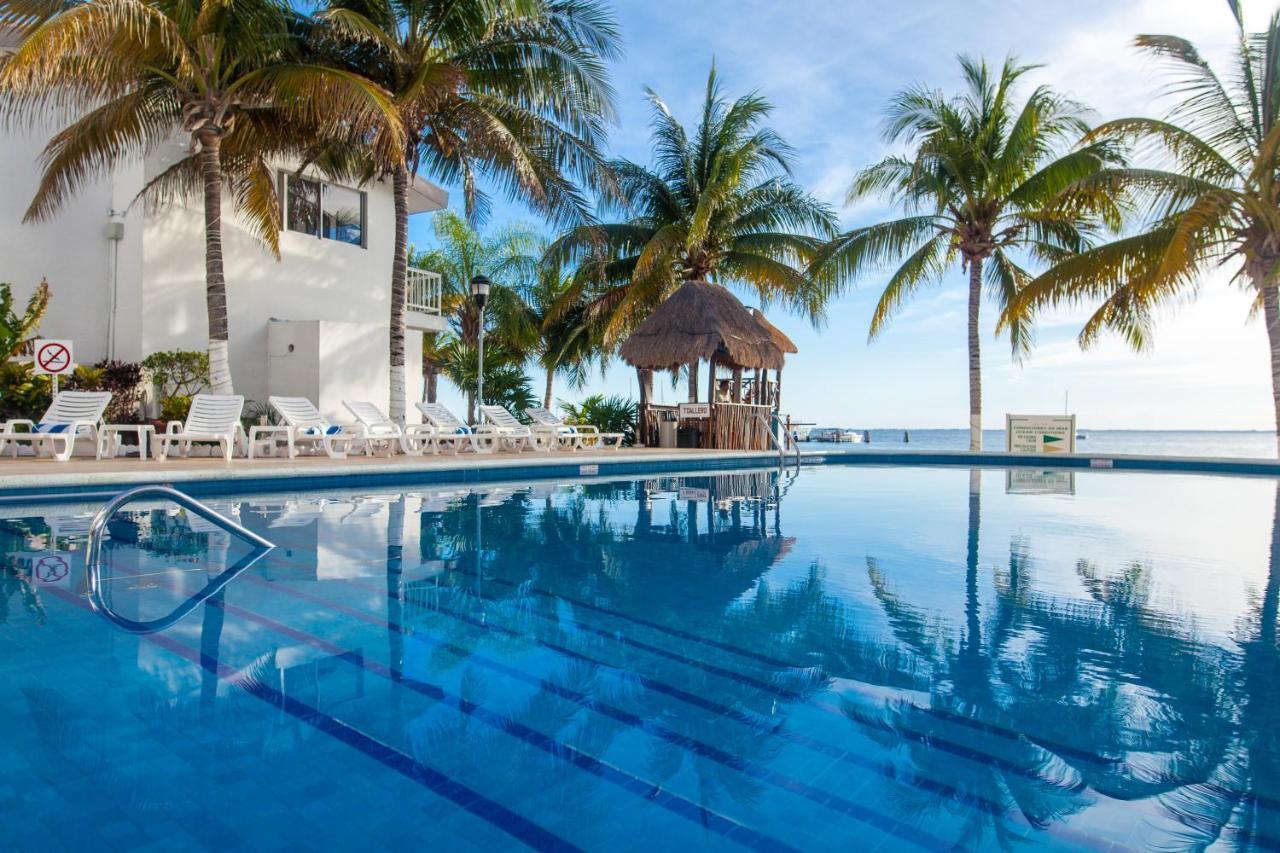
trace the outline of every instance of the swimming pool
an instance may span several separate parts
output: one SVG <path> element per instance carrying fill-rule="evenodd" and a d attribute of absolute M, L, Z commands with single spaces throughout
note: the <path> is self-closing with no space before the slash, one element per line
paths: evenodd
<path fill-rule="evenodd" d="M 278 547 L 246 569 L 248 550 L 217 527 L 159 502 L 136 503 L 113 519 L 100 573 L 118 619 L 162 620 L 226 569 L 235 577 L 166 630 L 134 634 L 92 612 L 85 597 L 85 531 L 98 503 L 0 506 L 0 849 L 512 849 L 826 848 L 1079 847 L 1271 847 L 1280 844 L 1280 659 L 1276 638 L 1280 566 L 1271 571 L 1277 486 L 1274 479 L 1086 471 L 816 466 L 788 476 L 766 471 L 639 480 L 257 495 L 208 501 Z"/>

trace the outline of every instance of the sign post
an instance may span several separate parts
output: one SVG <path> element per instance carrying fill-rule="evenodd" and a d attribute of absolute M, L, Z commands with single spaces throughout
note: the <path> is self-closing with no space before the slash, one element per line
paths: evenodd
<path fill-rule="evenodd" d="M 1011 452 L 1048 454 L 1059 453 L 1076 453 L 1076 420 L 1074 415 L 1041 416 L 1027 415 L 1006 415 L 1006 451 Z"/>
<path fill-rule="evenodd" d="M 73 373 L 74 367 L 72 342 L 68 340 L 42 340 L 35 343 L 33 370 L 34 374 L 49 375 L 52 379 L 52 392 L 55 397 L 58 392 L 58 377 Z"/>

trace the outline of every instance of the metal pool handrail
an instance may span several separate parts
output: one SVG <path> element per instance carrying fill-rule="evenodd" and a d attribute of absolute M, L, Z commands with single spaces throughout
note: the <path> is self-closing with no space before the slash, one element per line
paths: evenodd
<path fill-rule="evenodd" d="M 762 425 L 771 442 L 774 446 L 778 453 L 779 461 L 779 467 L 783 468 L 785 465 L 784 449 L 777 439 L 773 432 L 772 426 L 761 414 L 757 413 L 755 417 Z M 798 445 L 796 447 L 796 465 L 798 470 L 801 463 L 800 451 Z"/>
<path fill-rule="evenodd" d="M 170 487 L 151 485 L 127 490 L 106 503 L 95 515 L 89 529 L 86 562 L 89 602 L 93 610 L 123 629 L 132 633 L 152 633 L 172 626 L 209 598 L 216 594 L 236 577 L 275 548 L 273 543 L 193 498 Z M 104 529 L 109 520 L 121 506 L 143 496 L 163 496 L 252 545 L 254 550 L 207 583 L 205 587 L 160 619 L 144 621 L 133 620 L 115 613 L 103 594 L 101 571 L 101 549 Z"/>

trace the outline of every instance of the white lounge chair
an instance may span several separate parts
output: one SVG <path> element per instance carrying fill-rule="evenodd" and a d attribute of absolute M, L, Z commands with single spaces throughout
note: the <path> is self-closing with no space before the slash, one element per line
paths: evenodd
<path fill-rule="evenodd" d="M 166 426 L 166 431 L 158 437 L 155 458 L 159 461 L 165 461 L 173 445 L 178 445 L 183 456 L 188 455 L 192 442 L 217 442 L 225 460 L 230 461 L 236 449 L 247 446 L 247 438 L 241 422 L 244 400 L 243 395 L 217 395 L 200 393 L 192 398 L 186 421 L 170 421 Z"/>
<path fill-rule="evenodd" d="M 428 424 L 408 424 L 402 428 L 381 411 L 375 404 L 366 401 L 344 400 L 343 405 L 354 416 L 365 431 L 366 450 L 370 451 L 373 445 L 380 444 L 386 446 L 388 455 L 394 453 L 394 447 L 398 444 L 402 452 L 407 455 L 420 455 L 429 447 L 436 453 L 435 439 L 436 429 Z"/>
<path fill-rule="evenodd" d="M 497 429 L 505 446 L 518 452 L 528 447 L 537 450 L 549 451 L 557 445 L 556 434 L 543 431 L 536 432 L 521 422 L 502 406 L 494 405 L 482 405 L 478 408 L 489 424 Z"/>
<path fill-rule="evenodd" d="M 295 458 L 299 452 L 298 444 L 308 444 L 314 449 L 322 449 L 330 458 L 343 459 L 350 453 L 362 449 L 365 436 L 364 427 L 331 424 L 306 397 L 269 396 L 268 401 L 287 425 L 286 438 L 289 458 Z"/>
<path fill-rule="evenodd" d="M 499 437 L 498 431 L 490 425 L 469 426 L 459 419 L 446 407 L 438 403 L 417 402 L 416 406 L 436 432 L 435 440 L 438 449 L 447 447 L 455 454 L 468 447 L 477 452 L 492 452 L 497 444 Z"/>
<path fill-rule="evenodd" d="M 595 426 L 587 424 L 569 424 L 548 409 L 539 407 L 525 409 L 526 413 L 535 424 L 546 427 L 553 427 L 567 432 L 560 432 L 561 445 L 567 444 L 566 435 L 572 437 L 572 446 L 576 448 L 585 448 L 591 446 L 620 448 L 625 437 L 624 433 L 603 433 Z"/>
<path fill-rule="evenodd" d="M 19 444 L 29 444 L 38 454 L 47 448 L 55 460 L 68 461 L 74 453 L 76 440 L 83 437 L 92 440 L 96 452 L 99 441 L 99 432 L 105 410 L 112 396 L 110 392 L 61 391 L 55 397 L 50 406 L 37 423 L 26 419 L 14 419 L 6 421 L 0 433 L 0 454 L 11 444 L 12 455 L 16 458 Z M 61 451 L 55 448 L 60 441 L 62 445 Z"/>

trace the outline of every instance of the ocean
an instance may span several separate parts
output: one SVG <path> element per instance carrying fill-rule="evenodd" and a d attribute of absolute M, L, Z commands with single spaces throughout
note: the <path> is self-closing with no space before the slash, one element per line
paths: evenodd
<path fill-rule="evenodd" d="M 1267 431 L 1097 430 L 1082 430 L 1085 437 L 1077 440 L 1077 453 L 1092 453 L 1216 457 L 1235 457 L 1273 459 L 1277 456 L 1275 434 Z M 871 443 L 857 443 L 801 442 L 803 450 L 837 450 L 854 452 L 891 449 L 964 451 L 968 449 L 968 431 L 963 429 L 906 429 L 911 441 L 904 443 L 904 429 L 870 429 Z M 1005 449 L 1004 430 L 984 430 L 983 446 L 986 451 L 1001 451 Z"/>

